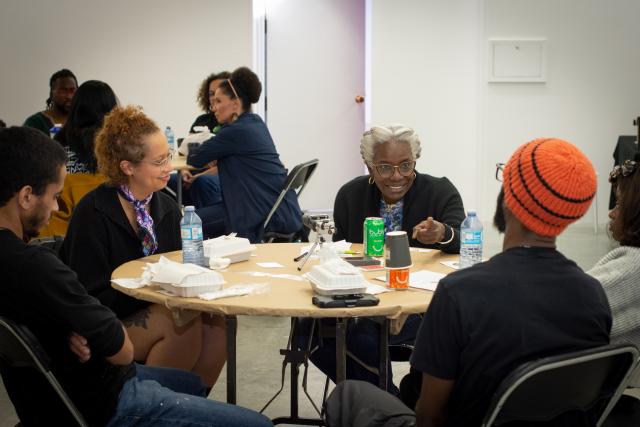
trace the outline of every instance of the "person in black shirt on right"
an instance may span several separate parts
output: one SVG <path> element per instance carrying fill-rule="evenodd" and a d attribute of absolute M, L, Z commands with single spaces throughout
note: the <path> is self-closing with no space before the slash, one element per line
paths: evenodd
<path fill-rule="evenodd" d="M 596 192 L 596 175 L 591 163 L 573 144 L 557 139 L 538 139 L 522 145 L 504 167 L 503 187 L 499 196 L 495 222 L 498 229 L 504 233 L 503 251 L 487 261 L 450 274 L 440 281 L 421 324 L 411 361 L 413 371 L 401 382 L 401 397 L 410 407 L 411 384 L 419 396 L 415 405 L 415 420 L 408 407 L 398 400 L 364 383 L 345 383 L 329 400 L 327 412 L 331 426 L 332 416 L 342 420 L 341 426 L 356 425 L 357 414 L 380 415 L 374 419 L 396 418 L 395 426 L 475 427 L 480 426 L 496 388 L 513 369 L 527 361 L 608 344 L 612 320 L 607 299 L 599 283 L 556 250 L 556 237 L 571 223 L 584 216 Z M 588 414 L 570 412 L 562 415 L 562 426 L 593 426 Z M 340 411 L 330 407 L 340 401 Z M 385 425 L 371 422 L 366 425 Z"/>

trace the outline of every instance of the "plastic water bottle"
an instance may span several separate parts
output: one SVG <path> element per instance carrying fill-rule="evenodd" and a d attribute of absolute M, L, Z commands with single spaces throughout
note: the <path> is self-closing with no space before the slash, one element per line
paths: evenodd
<path fill-rule="evenodd" d="M 206 267 L 204 258 L 203 239 L 202 222 L 200 218 L 195 212 L 194 206 L 186 206 L 184 215 L 180 223 L 181 231 L 182 249 L 183 263 L 191 263 Z"/>
<path fill-rule="evenodd" d="M 170 126 L 166 126 L 165 130 L 165 134 L 168 144 L 170 151 L 173 152 L 175 151 L 175 138 L 174 133 L 171 128 Z"/>
<path fill-rule="evenodd" d="M 55 124 L 49 129 L 50 133 L 50 138 L 52 138 L 53 139 L 57 133 L 61 130 L 63 125 L 61 124 Z"/>
<path fill-rule="evenodd" d="M 475 210 L 468 210 L 466 219 L 461 223 L 460 236 L 460 268 L 466 268 L 478 263 L 482 262 L 483 232 L 483 225 L 477 217 Z"/>

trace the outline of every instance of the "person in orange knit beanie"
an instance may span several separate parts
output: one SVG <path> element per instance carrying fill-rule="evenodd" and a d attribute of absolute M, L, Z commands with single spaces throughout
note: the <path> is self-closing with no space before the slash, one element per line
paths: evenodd
<path fill-rule="evenodd" d="M 494 393 L 502 380 L 520 364 L 540 358 L 572 352 L 608 344 L 612 320 L 607 299 L 600 283 L 556 250 L 555 238 L 570 224 L 585 214 L 596 194 L 596 176 L 592 164 L 578 148 L 566 141 L 548 138 L 534 140 L 519 147 L 504 167 L 502 188 L 499 198 L 494 224 L 504 234 L 503 251 L 485 262 L 451 273 L 440 281 L 423 318 L 411 359 L 412 371 L 400 383 L 400 400 L 366 383 L 347 381 L 337 386 L 327 401 L 326 410 L 328 425 L 357 426 L 383 426 L 371 420 L 394 420 L 396 426 L 481 426 Z M 595 412 L 570 411 L 559 415 L 564 425 L 594 425 Z"/>

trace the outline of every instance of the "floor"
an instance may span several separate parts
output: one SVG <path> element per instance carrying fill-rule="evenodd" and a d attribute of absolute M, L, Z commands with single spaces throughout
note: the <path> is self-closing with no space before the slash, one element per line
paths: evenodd
<path fill-rule="evenodd" d="M 238 357 L 237 364 L 238 404 L 257 410 L 261 409 L 279 388 L 281 384 L 282 358 L 278 351 L 286 346 L 288 338 L 290 321 L 284 318 L 261 318 L 241 316 L 238 320 Z M 611 243 L 605 231 L 601 226 L 598 234 L 594 234 L 593 227 L 575 225 L 567 230 L 558 240 L 559 250 L 579 264 L 583 269 L 588 269 L 611 248 Z M 289 404 L 288 370 L 287 369 L 284 389 L 279 397 L 266 409 L 265 414 L 271 418 L 288 414 Z M 4 388 L 0 385 L 0 427 L 13 427 L 18 421 Z M 318 370 L 311 366 L 309 370 L 308 387 L 310 394 L 318 406 L 321 401 L 325 378 Z M 501 250 L 501 238 L 492 227 L 485 225 L 485 256 L 489 257 Z M 313 407 L 300 391 L 300 416 L 309 417 L 317 416 Z M 209 398 L 225 401 L 225 378 L 224 373 Z M 408 363 L 394 363 L 394 377 L 397 383 L 408 370 Z"/>

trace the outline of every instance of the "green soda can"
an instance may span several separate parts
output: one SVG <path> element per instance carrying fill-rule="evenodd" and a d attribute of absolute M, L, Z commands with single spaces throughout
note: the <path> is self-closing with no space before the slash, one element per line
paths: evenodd
<path fill-rule="evenodd" d="M 385 231 L 383 219 L 378 217 L 367 217 L 363 224 L 363 247 L 365 256 L 372 256 L 374 257 L 383 256 L 384 252 L 384 237 Z"/>

